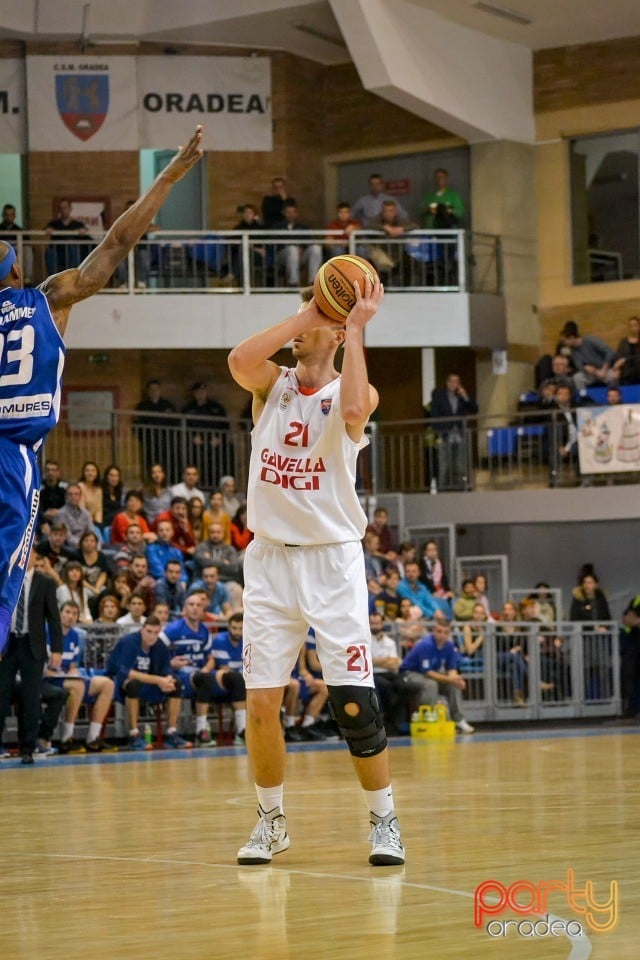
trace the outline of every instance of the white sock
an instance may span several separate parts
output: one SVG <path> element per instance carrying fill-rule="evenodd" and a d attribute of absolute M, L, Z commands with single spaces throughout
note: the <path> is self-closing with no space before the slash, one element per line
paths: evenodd
<path fill-rule="evenodd" d="M 135 737 L 139 735 L 139 729 L 140 728 L 137 727 L 130 729 L 129 734 L 130 737 Z"/>
<path fill-rule="evenodd" d="M 102 723 L 96 722 L 90 722 L 87 735 L 87 742 L 92 742 L 98 739 L 102 729 Z"/>
<path fill-rule="evenodd" d="M 243 733 L 246 728 L 246 709 L 234 709 L 234 720 L 235 732 L 239 734 Z"/>
<path fill-rule="evenodd" d="M 391 785 L 382 789 L 374 791 L 364 791 L 369 811 L 382 819 L 394 810 L 393 794 Z"/>
<path fill-rule="evenodd" d="M 296 725 L 297 717 L 292 715 L 285 715 L 284 720 L 284 724 L 286 728 L 290 728 Z"/>
<path fill-rule="evenodd" d="M 197 716 L 196 719 L 196 733 L 208 730 L 208 718 L 206 714 L 205 715 Z"/>
<path fill-rule="evenodd" d="M 260 807 L 264 813 L 268 813 L 277 807 L 279 813 L 283 813 L 283 794 L 284 784 L 278 786 L 265 788 L 261 787 L 256 784 L 256 791 Z"/>
<path fill-rule="evenodd" d="M 316 722 L 316 718 L 307 714 L 303 718 L 301 726 L 305 728 L 312 725 Z"/>
<path fill-rule="evenodd" d="M 174 726 L 170 727 L 168 727 L 166 732 L 168 736 L 177 732 L 177 728 Z"/>
<path fill-rule="evenodd" d="M 74 728 L 74 724 L 70 723 L 64 722 L 63 727 L 63 732 L 62 741 L 65 742 L 69 740 L 73 737 Z"/>

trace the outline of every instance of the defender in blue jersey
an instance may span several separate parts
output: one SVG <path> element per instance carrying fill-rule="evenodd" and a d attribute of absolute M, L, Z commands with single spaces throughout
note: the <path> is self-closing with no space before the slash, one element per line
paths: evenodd
<path fill-rule="evenodd" d="M 202 157 L 202 129 L 199 125 L 187 146 L 180 149 L 146 192 L 116 220 L 101 242 L 78 267 L 50 276 L 36 289 L 22 289 L 22 272 L 13 249 L 7 242 L 0 242 L 0 657 L 7 643 L 12 613 L 20 592 L 32 543 L 38 508 L 40 478 L 36 458 L 38 449 L 58 419 L 65 348 L 62 340 L 72 306 L 100 290 L 149 226 L 172 188 Z"/>

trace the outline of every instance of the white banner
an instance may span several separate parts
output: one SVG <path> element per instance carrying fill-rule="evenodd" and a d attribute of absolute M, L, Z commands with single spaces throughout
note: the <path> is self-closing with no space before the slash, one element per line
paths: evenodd
<path fill-rule="evenodd" d="M 229 151 L 272 151 L 271 90 L 270 60 L 266 57 L 207 57 L 159 56 L 138 58 L 140 147 L 156 149 L 173 149 L 182 144 L 195 125 L 201 123 L 204 128 L 204 146 L 206 150 Z"/>
<path fill-rule="evenodd" d="M 27 60 L 29 147 L 31 151 L 108 151 L 137 150 L 139 145 L 137 123 L 136 86 L 136 61 L 134 57 L 48 56 L 29 56 Z"/>
<path fill-rule="evenodd" d="M 24 59 L 0 59 L 0 152 L 21 154 L 25 152 L 26 147 L 25 142 L 25 80 Z"/>
<path fill-rule="evenodd" d="M 621 404 L 609 406 L 577 408 L 578 443 L 580 470 L 583 474 L 606 473 L 617 473 L 640 470 L 640 404 Z"/>

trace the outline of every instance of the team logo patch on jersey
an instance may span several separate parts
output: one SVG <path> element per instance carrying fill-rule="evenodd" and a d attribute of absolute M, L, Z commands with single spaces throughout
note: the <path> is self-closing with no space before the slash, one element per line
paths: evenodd
<path fill-rule="evenodd" d="M 281 410 L 286 410 L 287 407 L 291 402 L 293 398 L 292 394 L 288 390 L 284 390 L 282 394 L 280 399 L 279 406 Z"/>
<path fill-rule="evenodd" d="M 1 310 L 2 314 L 3 314 L 14 308 L 14 304 L 13 302 L 9 300 L 5 300 L 2 304 Z"/>
<path fill-rule="evenodd" d="M 104 74 L 88 73 L 84 74 L 63 74 L 55 77 L 56 100 L 59 113 L 65 125 L 75 136 L 84 141 L 92 137 L 102 125 L 107 115 L 109 104 L 109 76 Z"/>
<path fill-rule="evenodd" d="M 320 405 L 321 410 L 322 414 L 326 416 L 330 411 L 332 405 L 332 401 L 331 397 L 326 399 L 322 399 Z"/>

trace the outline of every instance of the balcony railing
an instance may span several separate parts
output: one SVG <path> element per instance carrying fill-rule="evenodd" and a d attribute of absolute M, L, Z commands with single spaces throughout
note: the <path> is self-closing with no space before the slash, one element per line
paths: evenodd
<path fill-rule="evenodd" d="M 270 293 L 296 288 L 312 279 L 320 263 L 339 252 L 356 253 L 374 262 L 387 290 L 419 292 L 465 292 L 498 294 L 502 292 L 501 239 L 489 234 L 456 230 L 415 230 L 393 240 L 380 232 L 355 231 L 345 246 L 335 232 L 324 230 L 264 231 L 158 231 L 143 238 L 116 271 L 106 290 L 112 293 L 147 295 L 153 293 Z M 78 265 L 101 238 L 95 232 L 90 236 L 48 236 L 44 231 L 0 232 L 0 237 L 15 245 L 27 282 L 38 285 L 46 276 Z"/>
<path fill-rule="evenodd" d="M 358 482 L 361 492 L 444 492 L 568 486 L 598 482 L 597 475 L 581 476 L 576 443 L 569 444 L 565 414 L 558 410 L 547 413 L 520 413 L 510 420 L 504 416 L 480 416 L 370 423 L 368 430 L 371 442 L 360 454 Z M 140 485 L 153 463 L 162 462 L 171 483 L 179 481 L 185 465 L 194 463 L 199 467 L 202 487 L 212 489 L 223 474 L 233 473 L 242 488 L 247 484 L 251 424 L 247 421 L 229 422 L 191 415 L 82 407 L 62 406 L 60 423 L 47 439 L 45 455 L 59 461 L 65 477 L 78 476 L 83 461 L 92 459 L 102 466 L 115 462 L 121 467 L 126 485 Z M 615 483 L 638 482 L 639 471 L 615 474 Z"/>

